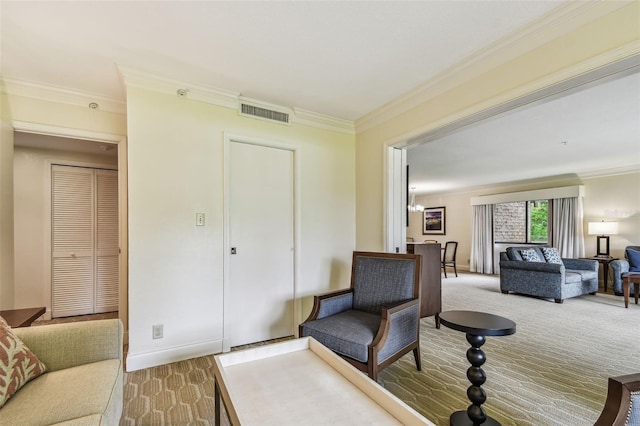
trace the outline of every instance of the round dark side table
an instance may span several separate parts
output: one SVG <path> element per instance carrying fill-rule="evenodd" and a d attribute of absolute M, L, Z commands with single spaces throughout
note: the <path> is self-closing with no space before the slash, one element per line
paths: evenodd
<path fill-rule="evenodd" d="M 447 311 L 440 314 L 441 324 L 449 328 L 466 333 L 466 338 L 471 346 L 466 353 L 467 359 L 471 364 L 467 371 L 467 377 L 471 383 L 467 390 L 467 395 L 472 404 L 464 411 L 457 411 L 450 415 L 450 426 L 483 425 L 500 426 L 499 422 L 492 418 L 487 416 L 482 406 L 486 399 L 486 394 L 481 385 L 485 383 L 487 377 L 481 367 L 486 361 L 485 353 L 480 348 L 485 342 L 485 336 L 500 336 L 511 335 L 516 332 L 516 323 L 503 317 L 487 313 L 471 311 Z"/>

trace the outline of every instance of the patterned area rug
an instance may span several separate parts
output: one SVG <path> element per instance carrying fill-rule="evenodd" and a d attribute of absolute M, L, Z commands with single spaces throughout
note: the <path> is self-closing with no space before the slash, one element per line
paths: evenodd
<path fill-rule="evenodd" d="M 640 305 L 632 304 L 625 310 L 622 297 L 602 294 L 568 299 L 562 304 L 525 296 L 500 294 L 497 277 L 461 273 L 459 278 L 443 278 L 443 310 L 476 310 L 504 316 L 517 323 L 516 335 L 500 337 L 488 337 L 483 349 L 488 360 L 483 367 L 488 379 L 483 386 L 487 394 L 486 412 L 505 426 L 561 426 L 594 424 L 605 402 L 608 377 L 639 372 L 636 360 L 640 359 Z M 422 372 L 416 371 L 413 356 L 409 354 L 380 373 L 379 383 L 437 425 L 449 425 L 449 414 L 469 406 L 466 396 L 467 342 L 463 333 L 446 328 L 436 329 L 433 318 L 424 318 L 421 329 Z M 213 425 L 214 401 L 212 356 L 208 356 L 125 374 L 124 409 L 121 425 Z M 309 425 L 318 424 L 309 419 Z"/>

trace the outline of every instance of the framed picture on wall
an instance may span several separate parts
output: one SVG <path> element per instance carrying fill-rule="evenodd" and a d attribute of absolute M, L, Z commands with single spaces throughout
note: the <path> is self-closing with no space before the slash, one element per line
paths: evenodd
<path fill-rule="evenodd" d="M 442 207 L 425 208 L 423 212 L 423 235 L 446 235 L 446 209 L 444 206 Z"/>

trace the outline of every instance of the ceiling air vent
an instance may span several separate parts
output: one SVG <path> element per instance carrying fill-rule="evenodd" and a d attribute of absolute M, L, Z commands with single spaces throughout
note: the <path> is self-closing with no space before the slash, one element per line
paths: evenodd
<path fill-rule="evenodd" d="M 281 122 L 279 123 L 289 124 L 289 114 L 284 112 L 269 109 L 245 103 L 241 103 L 241 114 L 244 115 L 255 117 L 267 120 Z"/>

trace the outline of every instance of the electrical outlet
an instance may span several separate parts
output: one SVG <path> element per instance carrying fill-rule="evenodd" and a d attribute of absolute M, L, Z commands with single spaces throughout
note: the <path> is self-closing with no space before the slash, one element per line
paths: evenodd
<path fill-rule="evenodd" d="M 158 339 L 163 338 L 163 325 L 161 324 L 157 324 L 159 325 L 153 325 L 152 328 L 152 333 L 153 339 Z"/>

